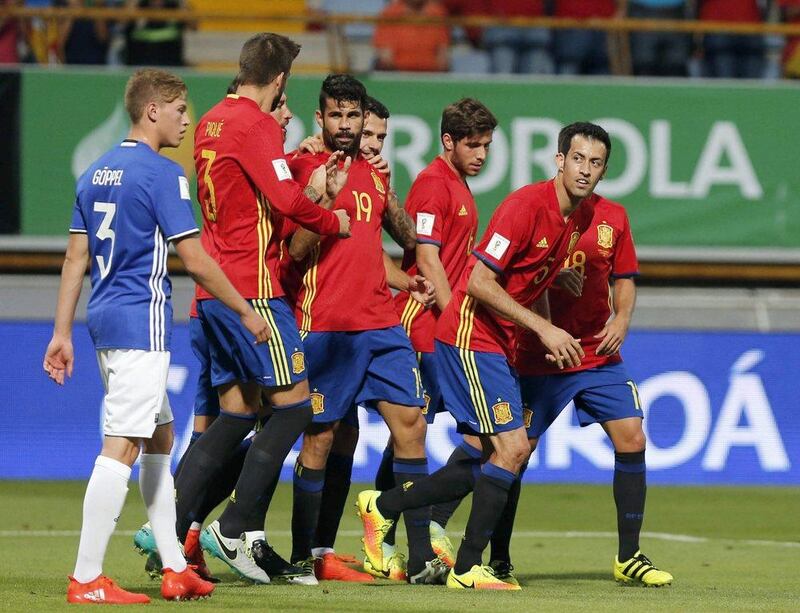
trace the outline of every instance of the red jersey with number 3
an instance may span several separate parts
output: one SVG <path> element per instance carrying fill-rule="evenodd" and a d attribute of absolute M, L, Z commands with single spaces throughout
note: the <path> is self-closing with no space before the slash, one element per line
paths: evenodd
<path fill-rule="evenodd" d="M 498 274 L 497 281 L 514 300 L 529 309 L 556 275 L 564 258 L 571 252 L 581 233 L 588 227 L 597 197 L 593 195 L 585 199 L 565 220 L 560 210 L 554 180 L 526 186 L 513 192 L 498 206 L 481 241 L 475 249 L 466 268 L 454 289 L 451 301 L 439 319 L 436 330 L 436 339 L 460 348 L 502 354 L 511 359 L 516 324 L 499 316 L 480 304 L 466 293 L 467 283 L 478 259 Z"/>
<path fill-rule="evenodd" d="M 285 256 L 283 261 L 287 294 L 295 296 L 295 310 L 299 329 L 306 331 L 355 331 L 381 329 L 400 324 L 394 309 L 383 260 L 382 225 L 388 188 L 385 180 L 370 163 L 359 156 L 351 164 L 347 182 L 334 203 L 333 208 L 346 210 L 351 220 L 351 238 L 323 237 L 302 263 L 297 263 Z M 301 183 L 306 183 L 313 170 L 328 160 L 330 153 L 297 156 L 289 162 L 294 177 Z M 286 236 L 292 233 L 292 228 L 287 225 L 281 232 Z"/>
<path fill-rule="evenodd" d="M 563 266 L 572 268 L 581 273 L 584 279 L 581 296 L 577 298 L 565 290 L 555 285 L 551 286 L 548 293 L 552 323 L 580 340 L 585 356 L 578 367 L 559 369 L 545 361 L 546 350 L 537 337 L 528 331 L 518 330 L 517 343 L 514 365 L 520 375 L 537 375 L 575 372 L 621 361 L 619 354 L 597 356 L 596 350 L 602 339 L 595 337 L 603 328 L 611 315 L 611 297 L 609 279 L 638 276 L 638 263 L 628 218 L 624 208 L 615 202 L 600 198 L 595 205 L 594 214 L 589 227 L 580 237 L 571 255 L 565 259 Z"/>
<path fill-rule="evenodd" d="M 312 202 L 303 193 L 303 187 L 293 180 L 283 152 L 283 138 L 280 126 L 272 116 L 263 112 L 253 100 L 230 94 L 206 113 L 198 123 L 195 133 L 194 159 L 198 178 L 198 197 L 204 218 L 203 231 L 203 245 L 245 299 L 282 297 L 284 291 L 278 281 L 280 240 L 274 231 L 280 217 L 285 216 L 320 234 L 333 235 L 338 234 L 339 222 L 335 215 Z M 196 293 L 197 299 L 209 299 L 211 295 L 198 285 Z"/>
<path fill-rule="evenodd" d="M 466 183 L 441 157 L 437 157 L 430 165 L 419 174 L 413 184 L 406 200 L 405 209 L 415 222 L 418 243 L 439 246 L 439 257 L 451 289 L 456 284 L 466 266 L 476 237 L 478 225 L 478 214 L 473 196 Z M 395 298 L 395 306 L 415 350 L 422 352 L 432 352 L 434 348 L 434 337 L 436 322 L 441 313 L 436 305 L 426 310 L 406 292 L 399 292 Z M 415 250 L 405 250 L 402 268 L 410 275 L 422 274 L 416 264 Z"/>

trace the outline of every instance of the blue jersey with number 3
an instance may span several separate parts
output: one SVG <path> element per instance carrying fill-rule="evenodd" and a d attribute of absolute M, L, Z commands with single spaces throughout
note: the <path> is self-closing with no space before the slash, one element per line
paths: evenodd
<path fill-rule="evenodd" d="M 198 232 L 193 214 L 188 182 L 179 165 L 160 155 L 144 143 L 126 140 L 96 161 L 78 180 L 75 206 L 69 233 L 87 233 L 90 253 L 92 290 L 87 311 L 87 323 L 96 349 L 138 349 L 156 351 L 169 351 L 172 325 L 171 285 L 167 272 L 167 242 Z"/>

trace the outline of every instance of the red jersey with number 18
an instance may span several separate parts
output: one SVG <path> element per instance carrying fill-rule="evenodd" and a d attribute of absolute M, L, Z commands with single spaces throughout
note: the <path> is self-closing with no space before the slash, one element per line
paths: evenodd
<path fill-rule="evenodd" d="M 418 175 L 412 186 L 406 201 L 405 209 L 415 222 L 418 243 L 435 245 L 439 247 L 439 257 L 451 289 L 455 285 L 467 264 L 477 232 L 478 224 L 478 214 L 473 196 L 466 183 L 441 157 L 437 157 L 431 164 Z M 395 306 L 415 351 L 432 352 L 434 348 L 434 331 L 440 312 L 436 305 L 426 310 L 406 292 L 400 292 L 395 297 Z M 411 276 L 420 274 L 413 249 L 404 252 L 402 268 Z"/>
<path fill-rule="evenodd" d="M 345 239 L 324 236 L 302 263 L 297 264 L 285 255 L 282 269 L 288 294 L 294 294 L 296 315 L 299 329 L 306 331 L 356 331 L 380 329 L 398 325 L 400 320 L 394 309 L 383 260 L 382 235 L 382 223 L 386 205 L 387 186 L 385 180 L 368 162 L 359 156 L 351 164 L 347 182 L 334 203 L 333 208 L 346 210 L 351 220 L 351 238 Z M 302 183 L 306 181 L 314 169 L 328 160 L 330 153 L 302 155 L 290 160 L 289 164 L 295 178 Z M 285 237 L 293 232 L 289 226 L 281 230 Z"/>
<path fill-rule="evenodd" d="M 284 156 L 281 128 L 272 116 L 263 112 L 253 100 L 230 94 L 206 113 L 198 123 L 195 133 L 194 159 L 198 178 L 198 197 L 204 218 L 203 231 L 203 244 L 244 298 L 275 298 L 283 295 L 283 290 L 277 278 L 279 266 L 279 237 L 275 236 L 274 228 L 277 218 L 285 216 L 320 234 L 333 236 L 339 232 L 339 222 L 335 215 L 312 202 L 303 194 L 303 187 L 294 181 Z M 198 285 L 196 293 L 197 299 L 209 299 L 211 295 Z"/>
<path fill-rule="evenodd" d="M 595 205 L 594 216 L 588 229 L 581 236 L 572 253 L 564 262 L 564 267 L 571 267 L 581 273 L 584 279 L 581 296 L 577 298 L 557 286 L 549 287 L 549 300 L 552 323 L 580 340 L 585 356 L 578 367 L 559 369 L 545 361 L 546 350 L 537 337 L 529 331 L 518 330 L 517 343 L 514 364 L 520 375 L 560 374 L 588 369 L 621 361 L 619 354 L 597 356 L 596 350 L 602 339 L 594 337 L 603 329 L 611 314 L 609 278 L 626 278 L 638 275 L 638 264 L 628 218 L 623 206 L 600 197 Z"/>
<path fill-rule="evenodd" d="M 556 193 L 554 180 L 526 186 L 513 192 L 501 203 L 495 212 L 480 243 L 475 249 L 466 268 L 453 291 L 453 297 L 437 323 L 436 339 L 459 348 L 502 354 L 511 359 L 516 324 L 499 316 L 479 303 L 465 292 L 469 278 L 478 260 L 499 274 L 496 280 L 516 302 L 529 309 L 558 273 L 561 262 L 572 250 L 580 235 L 588 226 L 598 197 L 593 195 L 585 199 L 565 220 L 561 212 Z"/>

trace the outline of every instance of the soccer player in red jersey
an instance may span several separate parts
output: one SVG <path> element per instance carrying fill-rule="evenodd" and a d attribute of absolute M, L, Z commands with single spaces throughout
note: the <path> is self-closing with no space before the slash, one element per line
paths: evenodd
<path fill-rule="evenodd" d="M 272 336 L 268 345 L 254 345 L 241 334 L 241 326 L 226 307 L 198 288 L 197 308 L 203 331 L 208 339 L 211 362 L 211 383 L 218 391 L 221 409 L 219 417 L 190 449 L 176 484 L 180 537 L 184 537 L 193 520 L 192 509 L 207 486 L 219 473 L 230 454 L 254 426 L 264 388 L 275 413 L 266 426 L 253 438 L 232 498 L 219 520 L 207 527 L 200 537 L 202 547 L 231 566 L 241 576 L 265 584 L 274 565 L 274 553 L 265 544 L 263 522 L 283 461 L 299 435 L 310 422 L 312 413 L 303 348 L 291 307 L 282 299 L 283 291 L 277 279 L 280 249 L 273 227 L 285 217 L 324 235 L 349 235 L 349 218 L 344 211 L 331 212 L 313 201 L 335 198 L 346 180 L 349 159 L 340 171 L 337 156 L 313 173 L 319 181 L 304 189 L 293 180 L 283 153 L 281 128 L 269 112 L 277 106 L 299 46 L 284 36 L 263 32 L 245 42 L 240 56 L 237 93 L 226 97 L 203 116 L 196 129 L 195 156 L 198 178 L 198 196 L 204 216 L 204 245 L 244 296 L 270 325 Z"/>
<path fill-rule="evenodd" d="M 479 435 L 489 454 L 477 478 L 472 473 L 480 458 L 451 463 L 409 488 L 397 487 L 386 492 L 366 491 L 359 494 L 357 505 L 365 527 L 365 552 L 380 564 L 383 535 L 404 508 L 454 500 L 473 490 L 473 503 L 464 538 L 446 584 L 451 588 L 516 589 L 520 586 L 498 581 L 490 567 L 482 566 L 481 557 L 508 498 L 508 493 L 530 451 L 523 424 L 522 404 L 516 375 L 510 364 L 516 325 L 536 334 L 559 369 L 578 365 L 583 355 L 579 341 L 532 311 L 590 221 L 597 198 L 592 192 L 604 174 L 611 145 L 607 132 L 595 124 L 579 123 L 565 127 L 559 135 L 558 172 L 555 179 L 524 187 L 510 194 L 496 210 L 481 241 L 473 253 L 436 328 L 435 360 L 445 405 L 458 422 L 460 431 Z"/>
<path fill-rule="evenodd" d="M 351 213 L 353 239 L 339 242 L 298 230 L 291 239 L 288 252 L 293 260 L 301 263 L 302 282 L 297 299 L 297 319 L 303 334 L 309 364 L 314 422 L 305 432 L 303 444 L 295 469 L 292 562 L 309 558 L 317 523 L 326 462 L 337 424 L 357 403 L 379 411 L 393 434 L 395 449 L 394 473 L 399 482 L 408 482 L 427 472 L 424 442 L 426 425 L 421 410 L 424 405 L 422 384 L 413 350 L 395 312 L 384 266 L 382 243 L 382 227 L 389 195 L 387 183 L 373 165 L 358 155 L 366 91 L 361 83 L 349 75 L 329 75 L 322 84 L 317 116 L 326 150 L 323 154 L 299 156 L 290 161 L 293 173 L 300 181 L 337 151 L 354 156 L 346 185 L 333 205 Z M 409 579 L 412 583 L 432 582 L 443 578 L 445 570 L 429 546 L 427 509 L 415 509 L 405 516 L 410 548 Z"/>

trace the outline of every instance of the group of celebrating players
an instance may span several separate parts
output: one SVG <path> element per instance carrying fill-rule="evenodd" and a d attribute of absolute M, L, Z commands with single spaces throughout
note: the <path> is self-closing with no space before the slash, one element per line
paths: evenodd
<path fill-rule="evenodd" d="M 496 209 L 477 247 L 478 213 L 466 179 L 481 172 L 498 121 L 483 103 L 467 97 L 444 108 L 441 124 L 442 152 L 415 179 L 403 207 L 391 186 L 389 167 L 381 153 L 391 113 L 351 75 L 330 75 L 322 82 L 316 119 L 322 133 L 284 154 L 285 127 L 292 118 L 284 91 L 299 46 L 284 36 L 265 32 L 249 38 L 241 52 L 238 72 L 226 97 L 203 116 L 195 129 L 194 153 L 203 226 L 196 228 L 188 182 L 179 166 L 157 152 L 180 143 L 189 124 L 184 81 L 161 70 L 136 71 L 126 86 L 125 103 L 133 125 L 127 139 L 96 161 L 79 179 L 53 333 L 43 364 L 49 376 L 61 385 L 74 367 L 71 331 L 84 271 L 91 260 L 92 291 L 86 315 L 104 384 L 104 441 L 86 491 L 78 559 L 66 593 L 69 603 L 142 603 L 149 597 L 122 589 L 101 571 L 106 548 L 125 500 L 131 469 L 141 449 L 139 483 L 149 520 L 133 539 L 153 576 L 162 575 L 162 597 L 179 600 L 210 596 L 215 580 L 204 561 L 204 550 L 250 581 L 316 585 L 321 580 L 372 582 L 374 577 L 454 588 L 520 590 L 509 553 L 522 476 L 538 439 L 572 399 L 582 425 L 600 423 L 615 448 L 614 494 L 620 539 L 612 574 L 617 581 L 660 587 L 673 581 L 638 549 L 645 501 L 645 441 L 639 395 L 619 356 L 634 307 L 637 260 L 625 209 L 593 193 L 607 168 L 612 143 L 602 127 L 584 122 L 570 124 L 559 133 L 555 178 L 514 190 Z M 166 392 L 172 319 L 167 244 L 172 243 L 198 288 L 190 317 L 191 344 L 200 364 L 192 441 L 172 477 L 173 418 Z M 357 510 L 364 526 L 364 562 L 334 552 L 335 538 L 348 494 L 358 432 L 358 406 L 379 412 L 392 433 L 376 475 L 376 489 L 358 493 Z M 265 519 L 285 459 L 300 436 L 303 441 L 293 474 L 292 553 L 286 561 L 266 542 Z M 429 475 L 425 446 L 426 426 L 444 409 L 453 414 L 463 438 L 443 468 Z M 462 543 L 456 552 L 444 530 L 460 501 L 471 492 L 473 501 Z M 383 229 L 405 250 L 401 269 L 382 250 Z M 395 527 L 402 514 L 408 540 L 408 559 L 396 546 Z M 221 517 L 202 527 L 210 512 L 228 498 Z M 490 564 L 481 560 L 491 540 Z"/>

